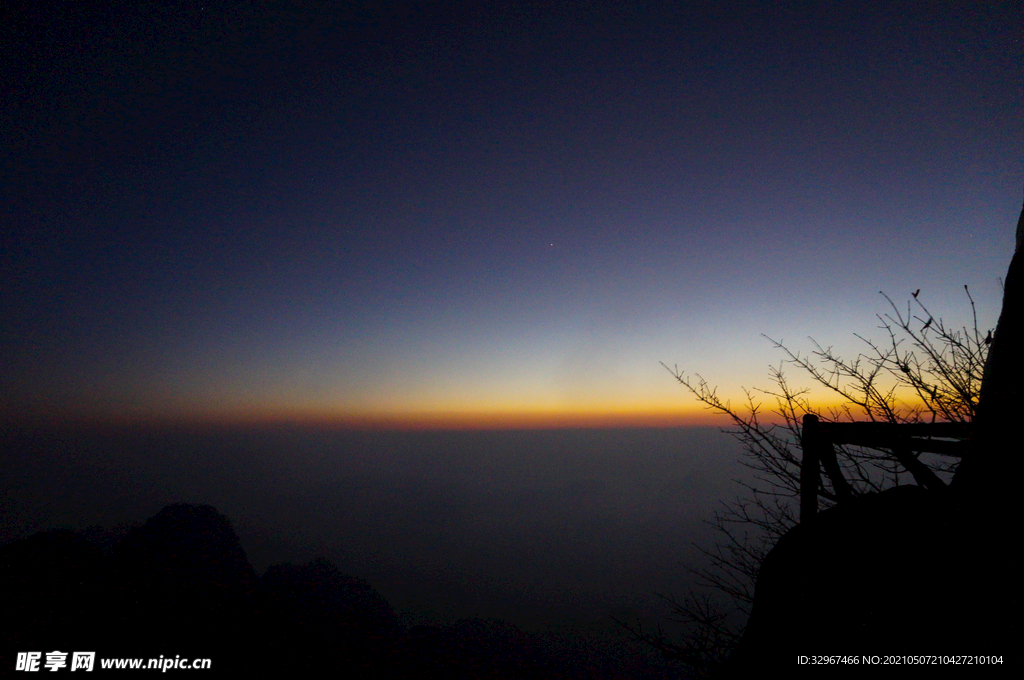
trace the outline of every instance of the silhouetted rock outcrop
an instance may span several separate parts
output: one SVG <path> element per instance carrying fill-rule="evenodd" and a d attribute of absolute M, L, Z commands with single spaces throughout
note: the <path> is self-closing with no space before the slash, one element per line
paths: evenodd
<path fill-rule="evenodd" d="M 163 651 L 180 650 L 198 655 L 203 649 L 222 649 L 244 644 L 251 618 L 251 596 L 256 584 L 256 576 L 228 520 L 212 507 L 179 504 L 166 507 L 142 526 L 132 530 L 113 551 L 110 560 L 111 593 L 119 604 L 117 618 L 127 646 L 150 649 L 158 644 Z"/>
<path fill-rule="evenodd" d="M 813 522 L 803 523 L 784 535 L 762 563 L 755 593 L 755 605 L 742 643 L 730 661 L 734 669 L 795 667 L 797 654 L 839 655 L 936 653 L 943 649 L 952 654 L 963 633 L 957 625 L 950 626 L 952 610 L 962 607 L 949 592 L 954 578 L 964 575 L 963 552 L 949 551 L 948 532 L 957 531 L 958 523 L 940 494 L 913 486 L 903 486 L 878 494 L 857 497 L 819 514 Z"/>
<path fill-rule="evenodd" d="M 785 668 L 795 673 L 797 655 L 1002 655 L 1006 663 L 1013 652 L 1019 588 L 1011 563 L 1007 526 L 967 510 L 951 490 L 926 490 L 913 486 L 905 486 L 859 497 L 820 513 L 813 521 L 799 525 L 782 537 L 762 563 L 756 587 L 753 611 L 742 642 L 729 661 L 726 677 L 746 677 L 756 669 Z"/>

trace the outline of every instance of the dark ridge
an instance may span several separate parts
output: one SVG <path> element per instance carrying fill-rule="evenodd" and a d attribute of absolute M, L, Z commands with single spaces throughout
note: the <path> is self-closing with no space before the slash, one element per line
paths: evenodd
<path fill-rule="evenodd" d="M 622 668 L 611 658 L 549 636 L 527 633 L 507 622 L 466 619 L 449 626 L 417 626 L 405 631 L 388 602 L 365 581 L 342 574 L 330 561 L 320 557 L 305 565 L 283 564 L 270 567 L 258 580 L 228 519 L 208 505 L 169 505 L 142 525 L 131 529 L 107 554 L 83 536 L 88 535 L 109 543 L 112 534 L 93 528 L 81 533 L 62 530 L 42 532 L 0 547 L 0 583 L 5 597 L 0 668 L 13 669 L 18 651 L 95 650 L 98 657 L 166 658 L 210 658 L 215 666 L 206 675 L 270 674 L 274 677 L 334 675 L 361 678 L 577 678 L 664 677 L 641 668 Z"/>
<path fill-rule="evenodd" d="M 344 575 L 326 559 L 318 558 L 303 566 L 286 564 L 270 567 L 260 581 L 255 598 L 257 617 L 262 623 L 258 636 L 264 649 L 331 650 L 327 653 L 313 653 L 273 660 L 279 672 L 304 671 L 325 671 L 338 666 L 352 668 L 371 668 L 390 657 L 401 628 L 390 606 L 366 581 Z"/>

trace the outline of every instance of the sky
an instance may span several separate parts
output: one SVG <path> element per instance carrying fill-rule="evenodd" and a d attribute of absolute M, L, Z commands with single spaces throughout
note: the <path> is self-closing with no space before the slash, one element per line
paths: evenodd
<path fill-rule="evenodd" d="M 994 326 L 1024 186 L 1021 2 L 966 3 L 792 2 L 297 3 L 192 2 L 34 3 L 2 9 L 0 155 L 0 408 L 12 417 L 239 420 L 307 419 L 404 427 L 705 423 L 706 414 L 659 362 L 705 376 L 726 398 L 767 383 L 767 369 L 783 358 L 761 334 L 807 352 L 812 338 L 851 356 L 861 349 L 853 333 L 878 334 L 876 314 L 889 311 L 879 290 L 901 303 L 913 292 L 953 325 L 969 322 L 965 283 L 976 297 L 981 326 Z"/>

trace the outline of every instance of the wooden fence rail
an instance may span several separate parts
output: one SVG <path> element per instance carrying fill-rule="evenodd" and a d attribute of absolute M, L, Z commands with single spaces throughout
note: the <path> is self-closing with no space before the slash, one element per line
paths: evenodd
<path fill-rule="evenodd" d="M 803 416 L 800 515 L 802 523 L 817 514 L 817 500 L 822 470 L 828 478 L 839 500 L 853 496 L 853 489 L 843 475 L 835 453 L 835 445 L 853 445 L 869 448 L 891 450 L 896 458 L 915 478 L 919 485 L 929 488 L 946 486 L 932 470 L 918 460 L 916 453 L 925 452 L 957 457 L 963 457 L 972 432 L 971 424 L 950 422 L 901 424 L 860 422 L 824 423 L 815 415 L 807 414 Z"/>

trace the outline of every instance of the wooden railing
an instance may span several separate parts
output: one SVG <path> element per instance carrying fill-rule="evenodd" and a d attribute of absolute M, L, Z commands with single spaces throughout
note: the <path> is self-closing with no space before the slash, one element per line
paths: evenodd
<path fill-rule="evenodd" d="M 925 452 L 958 457 L 964 456 L 972 425 L 964 423 L 924 423 L 902 424 L 860 422 L 822 423 L 816 415 L 808 414 L 803 416 L 800 515 L 802 523 L 817 514 L 818 491 L 822 469 L 828 477 L 836 495 L 840 501 L 853 495 L 853 489 L 843 475 L 835 453 L 835 445 L 849 444 L 869 448 L 890 450 L 899 463 L 912 474 L 919 485 L 929 489 L 946 486 L 915 454 Z"/>

